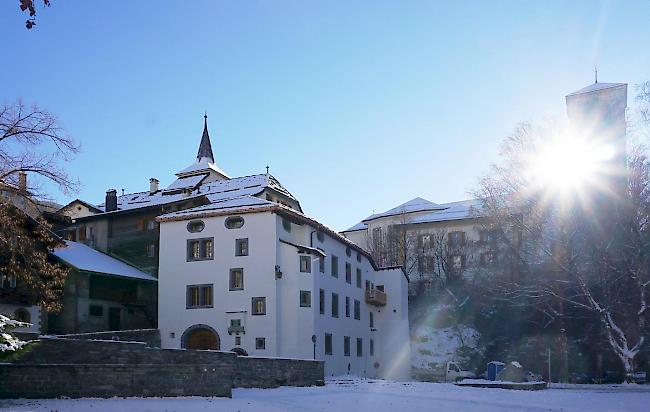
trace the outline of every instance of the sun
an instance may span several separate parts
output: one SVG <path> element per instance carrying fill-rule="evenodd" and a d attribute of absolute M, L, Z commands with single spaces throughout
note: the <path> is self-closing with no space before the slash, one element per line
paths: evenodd
<path fill-rule="evenodd" d="M 604 144 L 595 144 L 585 139 L 568 135 L 563 135 L 548 140 L 539 145 L 529 159 L 529 166 L 528 175 L 534 188 L 566 195 L 583 191 L 600 186 L 604 177 L 608 172 L 607 168 L 615 154 L 614 147 Z"/>

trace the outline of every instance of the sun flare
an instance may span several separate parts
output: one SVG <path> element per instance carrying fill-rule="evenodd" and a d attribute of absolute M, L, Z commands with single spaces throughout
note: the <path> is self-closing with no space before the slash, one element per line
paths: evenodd
<path fill-rule="evenodd" d="M 571 192 L 583 190 L 599 185 L 599 181 L 606 172 L 609 161 L 615 156 L 614 148 L 609 145 L 595 145 L 585 140 L 568 136 L 562 136 L 544 143 L 531 157 L 529 162 L 530 168 L 528 174 L 536 188 L 559 192 Z"/>

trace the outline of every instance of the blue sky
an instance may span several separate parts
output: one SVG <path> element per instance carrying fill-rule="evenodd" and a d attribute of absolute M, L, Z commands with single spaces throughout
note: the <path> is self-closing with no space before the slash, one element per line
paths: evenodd
<path fill-rule="evenodd" d="M 66 168 L 82 180 L 79 198 L 99 204 L 110 187 L 129 192 L 147 190 L 149 177 L 157 177 L 163 186 L 173 181 L 173 174 L 193 162 L 200 140 L 204 109 L 208 112 L 210 133 L 217 164 L 233 177 L 263 172 L 266 166 L 300 201 L 307 214 L 340 231 L 375 211 L 379 212 L 418 196 L 437 202 L 464 200 L 497 155 L 500 141 L 520 122 L 564 117 L 564 95 L 593 82 L 593 67 L 598 66 L 600 82 L 628 82 L 631 86 L 650 79 L 650 24 L 650 1 L 562 1 L 352 1 L 110 1 L 52 0 L 52 7 L 39 10 L 36 29 L 27 31 L 15 0 L 0 4 L 0 100 L 9 103 L 19 98 L 28 103 L 36 103 L 56 114 L 70 134 L 82 144 L 82 152 Z M 72 199 L 52 193 L 62 203 Z"/>

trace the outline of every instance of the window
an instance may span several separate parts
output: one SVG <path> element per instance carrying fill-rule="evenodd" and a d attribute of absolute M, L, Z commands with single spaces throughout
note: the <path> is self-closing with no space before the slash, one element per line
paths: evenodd
<path fill-rule="evenodd" d="M 350 316 L 350 299 L 351 298 L 347 297 L 345 299 L 345 316 L 349 318 Z"/>
<path fill-rule="evenodd" d="M 325 257 L 323 256 L 319 256 L 319 272 L 321 273 L 325 273 Z"/>
<path fill-rule="evenodd" d="M 300 307 L 311 307 L 311 291 L 305 291 L 301 290 L 300 293 Z"/>
<path fill-rule="evenodd" d="M 9 288 L 16 288 L 17 286 L 17 277 L 14 273 L 14 275 L 9 275 Z"/>
<path fill-rule="evenodd" d="M 371 289 L 370 285 L 370 281 L 368 280 L 366 280 L 365 283 L 365 289 L 367 290 Z"/>
<path fill-rule="evenodd" d="M 362 340 L 361 338 L 357 338 L 356 341 L 356 353 L 357 357 L 361 357 L 363 354 L 363 345 Z"/>
<path fill-rule="evenodd" d="M 346 336 L 344 336 L 344 356 L 350 356 L 350 337 Z"/>
<path fill-rule="evenodd" d="M 480 262 L 481 266 L 491 266 L 495 264 L 496 262 L 496 257 L 494 253 L 492 252 L 485 252 L 480 255 Z"/>
<path fill-rule="evenodd" d="M 431 249 L 431 235 L 429 234 L 425 234 L 423 235 L 419 235 L 418 241 L 419 247 L 420 250 L 425 251 Z"/>
<path fill-rule="evenodd" d="M 187 224 L 187 228 L 188 232 L 195 233 L 201 232 L 204 229 L 205 225 L 203 221 L 197 220 L 193 220 L 195 221 L 191 221 Z"/>
<path fill-rule="evenodd" d="M 230 271 L 230 277 L 229 288 L 231 291 L 236 290 L 243 290 L 244 286 L 244 274 L 242 268 L 231 268 Z"/>
<path fill-rule="evenodd" d="M 255 346 L 257 350 L 264 350 L 265 348 L 265 338 L 263 337 L 256 337 L 255 340 Z"/>
<path fill-rule="evenodd" d="M 232 217 L 228 217 L 225 221 L 225 227 L 228 229 L 237 229 L 243 227 L 244 223 L 244 219 L 242 217 L 238 216 L 230 216 Z"/>
<path fill-rule="evenodd" d="M 248 256 L 249 252 L 248 243 L 248 238 L 244 238 L 240 239 L 236 239 L 235 246 L 235 256 Z"/>
<path fill-rule="evenodd" d="M 252 300 L 252 315 L 265 315 L 266 313 L 266 298 L 264 297 L 253 297 Z"/>
<path fill-rule="evenodd" d="M 155 257 L 155 245 L 153 244 L 149 244 L 147 245 L 146 246 L 146 253 L 148 257 Z"/>
<path fill-rule="evenodd" d="M 373 312 L 369 312 L 369 326 L 370 328 L 374 328 L 374 314 Z"/>
<path fill-rule="evenodd" d="M 351 264 L 348 262 L 346 262 L 346 283 L 351 284 L 352 278 L 352 271 Z"/>
<path fill-rule="evenodd" d="M 333 255 L 331 257 L 331 275 L 334 277 L 338 277 L 338 257 Z"/>
<path fill-rule="evenodd" d="M 454 247 L 458 247 L 464 245 L 465 241 L 465 233 L 461 231 L 453 231 L 455 232 L 450 232 L 448 235 L 448 240 L 449 246 Z"/>
<path fill-rule="evenodd" d="M 370 356 L 374 356 L 374 340 L 372 339 L 370 339 L 370 346 L 369 348 Z"/>
<path fill-rule="evenodd" d="M 360 301 L 355 299 L 354 302 L 354 317 L 356 320 L 360 320 Z"/>
<path fill-rule="evenodd" d="M 213 238 L 205 238 L 203 239 L 192 239 L 187 241 L 187 261 L 213 260 Z"/>
<path fill-rule="evenodd" d="M 305 273 L 311 273 L 311 256 L 307 255 L 301 255 L 300 258 L 300 272 Z"/>
<path fill-rule="evenodd" d="M 282 225 L 285 231 L 287 232 L 291 232 L 291 222 L 285 219 L 282 220 Z"/>
<path fill-rule="evenodd" d="M 325 291 L 322 289 L 320 289 L 319 292 L 319 304 L 320 314 L 325 314 Z"/>
<path fill-rule="evenodd" d="M 102 317 L 103 315 L 103 306 L 101 305 L 95 305 L 91 304 L 90 306 L 89 304 L 89 315 L 92 316 Z"/>
<path fill-rule="evenodd" d="M 156 226 L 156 224 L 154 220 L 146 220 L 145 222 L 145 226 L 146 230 L 154 230 Z"/>
<path fill-rule="evenodd" d="M 485 229 L 480 231 L 480 241 L 484 243 L 494 243 L 496 240 L 496 234 L 494 230 L 491 230 Z"/>
<path fill-rule="evenodd" d="M 362 286 L 362 272 L 360 268 L 357 268 L 356 271 L 356 286 L 357 288 L 361 288 Z"/>
<path fill-rule="evenodd" d="M 452 268 L 455 270 L 460 270 L 464 268 L 465 266 L 465 256 L 463 255 L 453 255 L 452 258 Z"/>
<path fill-rule="evenodd" d="M 362 258 L 361 257 L 361 253 L 357 252 L 356 258 L 357 262 L 361 262 Z"/>
<path fill-rule="evenodd" d="M 14 315 L 14 319 L 21 322 L 30 323 L 31 321 L 31 315 L 29 311 L 24 308 L 19 308 L 15 310 Z"/>
<path fill-rule="evenodd" d="M 318 241 L 322 243 L 323 241 L 324 243 L 324 234 L 321 232 L 317 232 L 317 237 Z"/>
<path fill-rule="evenodd" d="M 332 317 L 338 318 L 339 316 L 339 309 L 338 294 L 334 293 L 332 293 L 332 304 L 331 311 Z"/>
<path fill-rule="evenodd" d="M 332 355 L 332 346 L 333 348 L 332 341 L 332 334 L 326 333 L 325 336 L 325 354 L 328 355 Z"/>
<path fill-rule="evenodd" d="M 351 251 L 350 247 L 346 247 L 346 256 L 350 257 L 351 255 Z"/>
<path fill-rule="evenodd" d="M 190 309 L 197 308 L 209 308 L 213 306 L 213 285 L 187 285 L 187 295 L 186 308 Z"/>
<path fill-rule="evenodd" d="M 236 346 L 240 346 L 241 344 L 241 336 L 235 336 L 235 344 Z"/>

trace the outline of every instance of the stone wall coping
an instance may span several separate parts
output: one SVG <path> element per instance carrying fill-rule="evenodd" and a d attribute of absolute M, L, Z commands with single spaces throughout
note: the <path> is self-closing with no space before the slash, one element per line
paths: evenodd
<path fill-rule="evenodd" d="M 76 336 L 80 336 L 100 334 L 119 334 L 123 333 L 144 332 L 153 332 L 158 330 L 154 328 L 150 328 L 148 329 L 132 329 L 128 330 L 106 331 L 89 332 L 79 333 L 75 333 L 55 335 L 41 335 L 44 337 L 61 337 Z"/>

